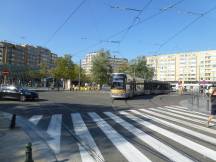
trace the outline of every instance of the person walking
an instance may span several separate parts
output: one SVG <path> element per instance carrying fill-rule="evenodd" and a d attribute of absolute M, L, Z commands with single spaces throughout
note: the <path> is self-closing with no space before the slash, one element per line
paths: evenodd
<path fill-rule="evenodd" d="M 209 127 L 209 124 L 212 120 L 216 114 L 216 88 L 212 91 L 211 98 L 211 113 L 209 117 L 208 116 L 207 127 Z"/>

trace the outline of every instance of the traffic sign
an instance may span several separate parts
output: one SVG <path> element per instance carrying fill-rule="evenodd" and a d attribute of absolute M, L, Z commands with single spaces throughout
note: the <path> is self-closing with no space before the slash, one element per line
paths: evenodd
<path fill-rule="evenodd" d="M 9 75 L 9 70 L 8 69 L 4 69 L 2 72 L 3 75 L 5 76 Z"/>

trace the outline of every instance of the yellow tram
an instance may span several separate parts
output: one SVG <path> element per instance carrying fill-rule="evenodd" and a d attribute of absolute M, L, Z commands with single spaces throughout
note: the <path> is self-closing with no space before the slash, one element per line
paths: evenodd
<path fill-rule="evenodd" d="M 170 92 L 170 85 L 168 82 L 158 81 L 149 81 L 139 78 L 132 78 L 131 76 L 124 73 L 112 73 L 111 80 L 111 97 L 114 98 L 127 98 L 132 97 L 137 95 L 152 94 L 165 94 Z"/>

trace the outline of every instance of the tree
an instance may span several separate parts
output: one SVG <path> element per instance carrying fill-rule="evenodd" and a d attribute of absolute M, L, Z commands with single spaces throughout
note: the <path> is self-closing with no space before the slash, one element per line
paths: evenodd
<path fill-rule="evenodd" d="M 118 70 L 119 73 L 129 73 L 129 65 L 127 64 L 123 64 L 125 65 L 120 66 Z"/>
<path fill-rule="evenodd" d="M 109 51 L 106 51 L 102 50 L 93 58 L 92 65 L 93 65 L 92 68 L 92 77 L 95 82 L 101 84 L 99 85 L 106 84 L 110 81 L 109 80 L 110 75 L 112 72 L 112 67 L 109 60 L 110 56 L 110 55 Z"/>
<path fill-rule="evenodd" d="M 74 67 L 74 77 L 75 75 L 74 79 L 77 80 L 79 79 L 79 72 L 80 74 L 80 80 L 83 82 L 89 82 L 89 79 L 86 75 L 83 69 L 81 68 L 80 70 L 80 66 L 77 64 L 75 64 Z"/>
<path fill-rule="evenodd" d="M 56 60 L 55 64 L 56 66 L 51 71 L 52 76 L 57 79 L 73 79 L 75 77 L 74 70 L 74 65 L 71 59 L 71 56 L 67 55 L 63 56 L 65 57 L 60 57 Z"/>
<path fill-rule="evenodd" d="M 39 79 L 47 77 L 51 74 L 50 73 L 48 66 L 44 63 L 42 63 L 39 65 L 40 66 L 36 68 L 26 67 L 25 71 L 26 69 L 26 74 L 29 78 L 30 79 Z"/>
<path fill-rule="evenodd" d="M 40 78 L 45 78 L 49 76 L 49 72 L 48 67 L 46 63 L 42 63 L 39 65 L 39 69 L 38 74 Z"/>
<path fill-rule="evenodd" d="M 153 68 L 149 67 L 147 64 L 145 56 L 140 56 L 135 59 L 131 60 L 128 71 L 131 76 L 133 76 L 141 78 L 148 80 L 151 80 L 153 77 L 154 73 Z"/>

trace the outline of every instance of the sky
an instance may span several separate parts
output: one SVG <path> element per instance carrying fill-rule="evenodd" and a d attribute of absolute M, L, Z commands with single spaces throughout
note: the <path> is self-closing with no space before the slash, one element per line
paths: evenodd
<path fill-rule="evenodd" d="M 0 0 L 1 4 L 0 15 L 0 40 L 5 40 L 13 43 L 22 44 L 29 44 L 42 46 L 48 48 L 53 52 L 61 56 L 65 54 L 71 54 L 75 62 L 84 57 L 87 53 L 97 51 L 101 49 L 109 50 L 111 54 L 117 57 L 124 57 L 130 60 L 138 56 L 158 55 L 163 54 L 190 51 L 195 51 L 216 49 L 216 1 L 212 0 L 6 0 Z M 72 12 L 73 13 L 67 21 L 66 20 Z M 58 32 L 54 33 L 61 26 L 62 26 Z"/>

